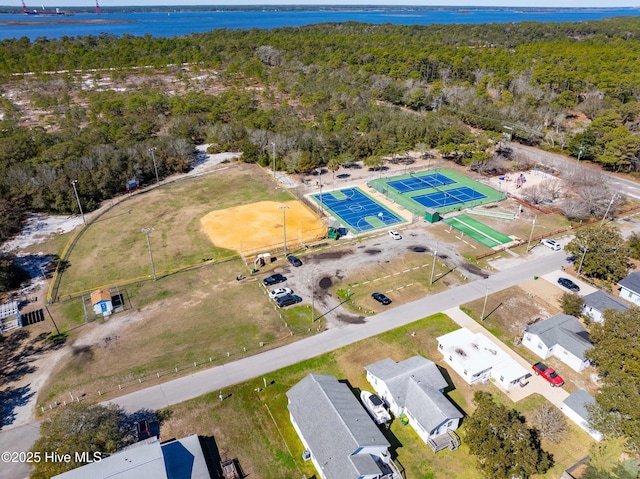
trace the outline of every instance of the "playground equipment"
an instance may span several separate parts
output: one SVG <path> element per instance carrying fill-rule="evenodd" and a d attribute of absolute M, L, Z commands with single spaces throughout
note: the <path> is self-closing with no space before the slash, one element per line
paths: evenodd
<path fill-rule="evenodd" d="M 271 254 L 269 253 L 258 254 L 254 262 L 254 265 L 256 268 L 264 266 L 267 262 L 271 263 Z"/>

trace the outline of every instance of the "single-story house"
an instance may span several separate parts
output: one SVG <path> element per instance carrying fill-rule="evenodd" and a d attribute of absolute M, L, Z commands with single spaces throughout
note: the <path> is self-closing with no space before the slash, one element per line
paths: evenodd
<path fill-rule="evenodd" d="M 396 362 L 388 358 L 369 365 L 365 367 L 367 379 L 381 398 L 389 407 L 391 411 L 396 417 L 405 414 L 411 425 L 424 442 L 436 450 L 439 443 L 455 449 L 459 444 L 456 437 L 448 433 L 457 429 L 463 414 L 444 396 L 444 391 L 448 384 L 435 363 L 421 356 L 414 356 L 403 361 Z M 433 441 L 436 437 L 447 435 L 446 441 Z M 454 444 L 449 444 L 452 439 Z"/>
<path fill-rule="evenodd" d="M 582 313 L 590 317 L 592 321 L 602 323 L 604 320 L 604 311 L 608 309 L 614 309 L 623 312 L 630 308 L 629 306 L 623 302 L 601 291 L 597 291 L 582 298 L 584 302 L 582 309 Z"/>
<path fill-rule="evenodd" d="M 589 417 L 587 409 L 587 405 L 595 403 L 595 399 L 587 392 L 581 389 L 576 391 L 571 394 L 563 401 L 563 405 L 561 409 L 564 414 L 597 441 L 601 441 L 603 438 L 603 434 L 591 428 L 588 421 Z"/>
<path fill-rule="evenodd" d="M 620 297 L 640 307 L 640 272 L 632 272 L 626 277 L 620 280 L 618 284 L 620 287 Z"/>
<path fill-rule="evenodd" d="M 156 438 L 141 442 L 109 456 L 101 457 L 99 461 L 93 462 L 53 477 L 53 479 L 186 479 L 211 479 L 212 475 L 208 469 L 200 441 L 198 435 L 192 435 L 184 438 L 167 442 L 163 444 Z"/>
<path fill-rule="evenodd" d="M 309 374 L 287 392 L 290 419 L 321 479 L 394 479 L 401 476 L 392 461 L 389 451 L 389 443 L 347 385 L 340 382 L 333 376 L 318 374 Z"/>
<path fill-rule="evenodd" d="M 100 289 L 95 291 L 91 295 L 91 303 L 95 314 L 98 315 L 108 316 L 112 313 L 113 309 L 113 305 L 111 293 L 106 289 Z"/>
<path fill-rule="evenodd" d="M 443 355 L 445 362 L 451 366 L 468 384 L 474 384 L 478 382 L 485 382 L 492 379 L 505 390 L 511 389 L 529 376 L 529 371 L 522 366 L 493 342 L 481 333 L 473 333 L 465 328 L 461 328 L 438 338 L 438 349 Z"/>
<path fill-rule="evenodd" d="M 593 347 L 588 333 L 579 321 L 575 317 L 564 314 L 558 314 L 525 329 L 522 344 L 535 353 L 542 359 L 546 359 L 552 356 L 556 357 L 576 371 L 580 372 L 591 365 L 590 361 L 586 359 L 584 353 Z"/>
<path fill-rule="evenodd" d="M 0 304 L 0 333 L 7 332 L 17 328 L 23 327 L 22 318 L 20 311 L 20 305 L 17 299 L 6 303 Z"/>

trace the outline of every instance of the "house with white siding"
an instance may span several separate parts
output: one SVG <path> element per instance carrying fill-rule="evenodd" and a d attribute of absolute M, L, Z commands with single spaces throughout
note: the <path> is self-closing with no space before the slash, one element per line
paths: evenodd
<path fill-rule="evenodd" d="M 620 280 L 618 284 L 620 287 L 620 297 L 640 307 L 640 272 L 632 272 L 626 277 Z"/>
<path fill-rule="evenodd" d="M 629 309 L 629 305 L 601 291 L 596 291 L 596 292 L 586 295 L 582 298 L 584 302 L 582 309 L 582 313 L 590 318 L 592 321 L 600 323 L 604 322 L 604 312 L 609 309 L 612 309 L 623 312 Z"/>
<path fill-rule="evenodd" d="M 435 363 L 421 356 L 414 356 L 398 363 L 388 358 L 369 365 L 365 367 L 367 379 L 381 398 L 389 407 L 396 418 L 403 414 L 407 417 L 409 423 L 425 443 L 437 451 L 447 447 L 454 450 L 460 444 L 457 436 L 451 433 L 457 429 L 463 414 L 449 401 L 443 392 L 449 385 Z"/>
<path fill-rule="evenodd" d="M 567 397 L 563 402 L 561 409 L 564 414 L 597 441 L 601 441 L 604 437 L 602 433 L 596 430 L 592 429 L 589 423 L 589 416 L 587 407 L 591 404 L 595 404 L 595 399 L 587 392 L 581 389 L 574 392 Z"/>
<path fill-rule="evenodd" d="M 552 356 L 559 359 L 577 372 L 580 372 L 592 364 L 585 356 L 585 352 L 593 347 L 589 338 L 589 334 L 579 321 L 575 317 L 564 314 L 559 314 L 528 327 L 523 336 L 522 344 L 532 351 L 542 359 L 546 359 Z"/>

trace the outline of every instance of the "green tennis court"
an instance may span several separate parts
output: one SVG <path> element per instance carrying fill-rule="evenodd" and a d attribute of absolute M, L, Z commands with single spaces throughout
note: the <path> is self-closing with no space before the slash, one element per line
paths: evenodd
<path fill-rule="evenodd" d="M 463 214 L 442 220 L 447 224 L 479 243 L 489 248 L 494 248 L 513 241 L 513 239 L 469 216 Z"/>

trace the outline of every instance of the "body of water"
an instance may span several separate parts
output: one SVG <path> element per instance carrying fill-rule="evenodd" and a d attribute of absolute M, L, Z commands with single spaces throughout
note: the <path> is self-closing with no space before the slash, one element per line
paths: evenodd
<path fill-rule="evenodd" d="M 50 16 L 0 15 L 0 39 L 27 37 L 32 40 L 41 37 L 54 38 L 93 35 L 107 33 L 119 36 L 126 34 L 141 36 L 147 34 L 157 37 L 171 37 L 223 28 L 234 29 L 293 27 L 326 22 L 344 22 L 351 21 L 376 24 L 386 23 L 403 25 L 508 23 L 525 21 L 548 22 L 568 22 L 596 20 L 618 16 L 640 16 L 640 8 L 596 9 L 559 9 L 529 10 L 507 9 L 409 9 L 374 8 L 358 10 L 320 9 L 299 10 L 276 9 L 229 11 L 107 13 L 98 14 L 78 14 L 71 16 Z"/>

